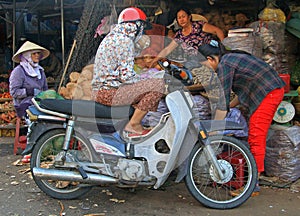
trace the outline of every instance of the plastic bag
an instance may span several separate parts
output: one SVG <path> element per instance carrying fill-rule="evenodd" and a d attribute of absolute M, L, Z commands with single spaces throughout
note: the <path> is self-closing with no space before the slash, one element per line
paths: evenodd
<path fill-rule="evenodd" d="M 54 90 L 45 90 L 47 91 L 43 91 L 36 95 L 36 98 L 43 99 L 63 99 L 61 100 L 65 99 Z"/>
<path fill-rule="evenodd" d="M 112 6 L 111 14 L 109 16 L 105 16 L 101 21 L 101 22 L 98 26 L 95 33 L 94 38 L 98 37 L 99 36 L 103 36 L 101 35 L 107 34 L 109 33 L 113 25 L 117 23 L 118 16 L 115 7 L 115 5 Z"/>
<path fill-rule="evenodd" d="M 236 136 L 237 137 L 247 137 L 248 135 L 248 125 L 246 120 L 239 109 L 235 108 L 231 108 L 225 119 L 227 121 L 229 121 L 234 122 L 239 124 L 244 127 L 243 128 L 242 130 L 225 130 L 223 133 L 223 135 L 230 134 L 232 134 Z"/>
<path fill-rule="evenodd" d="M 197 118 L 201 120 L 207 120 L 211 118 L 211 112 L 209 104 L 209 100 L 200 95 L 196 95 L 192 97 L 194 104 L 193 111 L 195 114 L 196 118 Z M 143 117 L 142 123 L 144 126 L 148 126 L 153 127 L 157 125 L 160 120 L 161 116 L 165 113 L 169 112 L 168 108 L 164 99 L 159 102 L 158 108 L 156 112 L 148 112 L 144 118 Z"/>

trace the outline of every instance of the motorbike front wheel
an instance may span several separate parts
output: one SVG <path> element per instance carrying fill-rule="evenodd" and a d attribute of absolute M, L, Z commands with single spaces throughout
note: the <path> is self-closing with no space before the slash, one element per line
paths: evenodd
<path fill-rule="evenodd" d="M 85 194 L 90 191 L 91 187 L 84 187 L 77 182 L 63 181 L 37 178 L 32 171 L 34 167 L 47 169 L 74 170 L 74 168 L 58 168 L 54 166 L 54 160 L 57 155 L 63 152 L 62 150 L 65 134 L 65 130 L 59 129 L 55 129 L 57 130 L 48 131 L 39 139 L 34 147 L 31 157 L 31 161 L 30 163 L 32 175 L 35 182 L 41 190 L 51 197 L 58 199 L 74 199 L 79 197 Z M 88 143 L 81 136 L 77 135 L 73 135 L 70 143 L 70 147 L 66 155 L 66 161 L 81 162 L 92 162 L 92 154 Z"/>
<path fill-rule="evenodd" d="M 221 167 L 224 178 L 220 179 L 216 169 L 212 163 L 210 158 L 204 150 L 205 146 L 196 145 L 193 150 L 188 161 L 188 170 L 185 179 L 186 186 L 195 199 L 207 207 L 217 209 L 231 209 L 239 206 L 245 202 L 251 195 L 255 187 L 257 179 L 257 169 L 255 160 L 248 147 L 239 140 L 233 137 L 223 136 L 212 136 L 210 139 L 211 146 L 217 159 L 219 166 Z"/>

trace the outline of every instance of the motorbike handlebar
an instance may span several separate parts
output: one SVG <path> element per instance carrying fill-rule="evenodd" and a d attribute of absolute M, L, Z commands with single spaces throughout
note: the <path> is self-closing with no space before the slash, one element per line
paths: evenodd
<path fill-rule="evenodd" d="M 179 67 L 173 64 L 166 60 L 164 61 L 158 61 L 159 66 L 165 70 L 168 74 L 177 79 L 180 80 L 183 85 L 188 86 L 192 85 L 194 84 L 193 79 L 192 73 L 186 68 L 182 67 Z"/>

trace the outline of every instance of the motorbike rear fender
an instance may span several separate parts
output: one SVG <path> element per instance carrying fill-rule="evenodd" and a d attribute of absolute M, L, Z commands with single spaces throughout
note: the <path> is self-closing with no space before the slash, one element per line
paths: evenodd
<path fill-rule="evenodd" d="M 30 125 L 29 132 L 27 135 L 27 144 L 25 149 L 22 153 L 22 155 L 24 155 L 32 153 L 33 148 L 37 141 L 42 135 L 48 131 L 56 129 L 65 129 L 64 125 L 62 124 L 47 123 L 43 122 L 42 123 L 38 122 L 34 122 Z"/>

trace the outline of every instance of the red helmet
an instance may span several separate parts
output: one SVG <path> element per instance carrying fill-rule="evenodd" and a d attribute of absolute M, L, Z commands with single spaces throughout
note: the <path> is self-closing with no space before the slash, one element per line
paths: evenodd
<path fill-rule="evenodd" d="M 147 18 L 145 13 L 140 9 L 135 7 L 131 7 L 127 8 L 122 11 L 121 12 L 118 18 L 118 22 L 119 24 L 125 22 L 138 21 L 138 20 L 146 22 L 146 18 Z"/>

